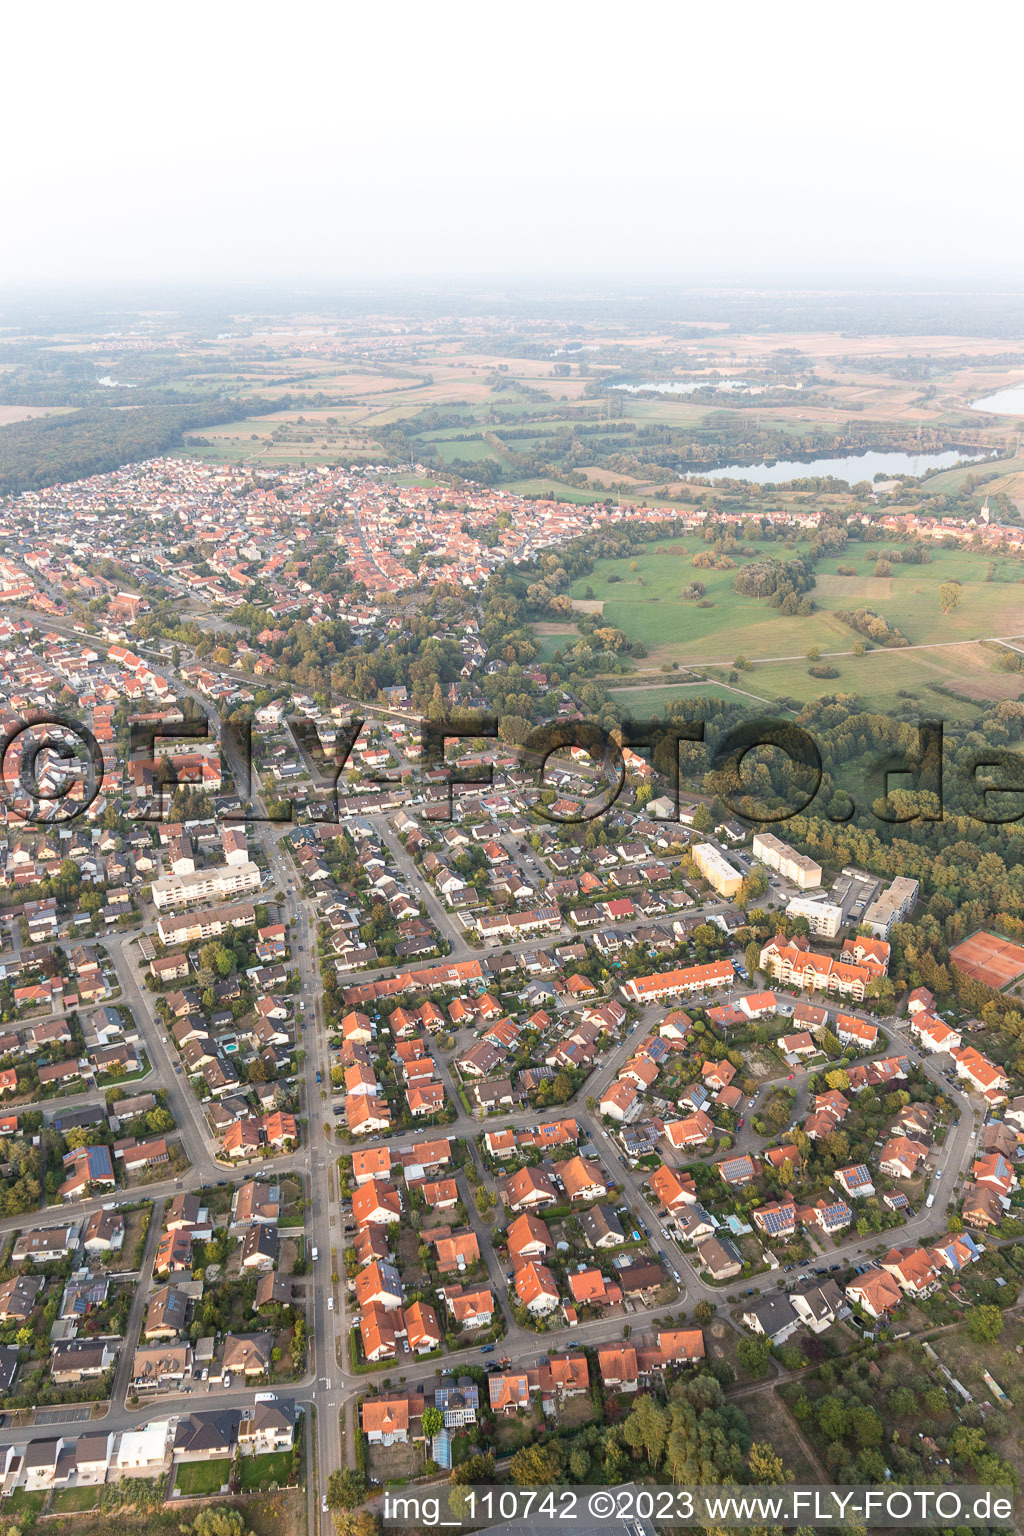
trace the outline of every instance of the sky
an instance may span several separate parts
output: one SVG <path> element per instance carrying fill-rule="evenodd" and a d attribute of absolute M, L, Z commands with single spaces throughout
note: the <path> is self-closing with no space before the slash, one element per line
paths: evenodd
<path fill-rule="evenodd" d="M 510 282 L 577 286 L 746 283 L 1021 288 L 1024 220 L 1020 183 L 1020 20 L 929 0 L 863 0 L 856 7 L 802 3 L 630 6 L 587 0 L 365 5 L 178 0 L 174 6 L 56 4 L 16 8 L 5 18 L 5 80 L 0 105 L 5 151 L 0 179 L 0 284 L 9 289 L 160 284 L 423 285 Z"/>

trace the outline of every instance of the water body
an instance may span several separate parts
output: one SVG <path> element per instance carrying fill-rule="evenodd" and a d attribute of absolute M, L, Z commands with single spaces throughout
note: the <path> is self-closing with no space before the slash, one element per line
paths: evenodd
<path fill-rule="evenodd" d="M 733 479 L 762 485 L 783 483 L 797 479 L 815 477 L 831 477 L 851 484 L 865 480 L 872 481 L 878 473 L 888 478 L 901 475 L 920 476 L 933 469 L 945 469 L 986 458 L 987 454 L 950 450 L 913 455 L 902 451 L 869 451 L 859 454 L 852 453 L 834 457 L 818 457 L 807 460 L 781 460 L 770 463 L 734 464 L 703 471 L 689 471 L 686 478 L 703 478 L 713 482 L 722 479 Z"/>
<path fill-rule="evenodd" d="M 753 385 L 749 381 L 740 379 L 726 379 L 717 381 L 665 381 L 641 383 L 623 383 L 610 386 L 615 389 L 631 393 L 653 392 L 661 394 L 689 394 L 700 390 L 709 389 L 724 393 L 729 392 L 744 392 L 757 395 L 764 391 L 765 385 Z M 773 388 L 800 388 L 801 386 L 772 385 Z"/>
<path fill-rule="evenodd" d="M 1024 416 L 1024 381 L 1016 385 L 998 391 L 989 396 L 972 401 L 972 408 L 986 413 Z"/>

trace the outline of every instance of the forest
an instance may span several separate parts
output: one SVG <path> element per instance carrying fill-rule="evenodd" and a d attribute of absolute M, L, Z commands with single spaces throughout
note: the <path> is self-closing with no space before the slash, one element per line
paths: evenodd
<path fill-rule="evenodd" d="M 0 494 L 12 494 L 107 473 L 127 463 L 142 461 L 181 447 L 185 432 L 234 420 L 241 415 L 258 415 L 282 409 L 282 400 L 195 400 L 172 404 L 139 404 L 133 396 L 131 408 L 120 409 L 110 405 L 92 405 L 66 413 L 36 417 L 0 427 Z"/>

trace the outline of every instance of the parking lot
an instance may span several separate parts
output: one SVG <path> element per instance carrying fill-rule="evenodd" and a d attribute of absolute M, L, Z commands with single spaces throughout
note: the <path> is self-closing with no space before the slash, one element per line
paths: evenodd
<path fill-rule="evenodd" d="M 91 1418 L 91 1405 L 87 1404 L 36 1410 L 34 1421 L 35 1426 L 66 1424 L 86 1421 Z"/>

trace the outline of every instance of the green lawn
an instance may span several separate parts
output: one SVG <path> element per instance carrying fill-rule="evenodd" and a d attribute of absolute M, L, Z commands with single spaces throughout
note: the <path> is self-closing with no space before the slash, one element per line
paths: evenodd
<path fill-rule="evenodd" d="M 53 1496 L 50 1513 L 74 1513 L 92 1510 L 99 1505 L 100 1487 L 90 1486 L 77 1486 L 56 1491 Z"/>
<path fill-rule="evenodd" d="M 481 438 L 476 437 L 465 440 L 457 440 L 450 438 L 436 440 L 433 445 L 442 464 L 448 464 L 455 460 L 475 463 L 488 458 L 500 462 L 500 455 L 496 453 L 492 447 Z"/>
<path fill-rule="evenodd" d="M 728 685 L 701 681 L 687 685 L 681 684 L 644 687 L 624 687 L 609 686 L 609 695 L 624 715 L 632 713 L 635 717 L 647 712 L 662 712 L 666 706 L 682 699 L 692 700 L 697 698 L 718 700 L 754 707 L 759 700 L 771 701 L 772 695 L 759 686 L 759 672 L 741 674 L 740 682 L 733 688 Z"/>
<path fill-rule="evenodd" d="M 553 499 L 585 505 L 590 505 L 602 499 L 605 493 L 598 488 L 582 490 L 551 477 L 542 479 L 536 477 L 505 483 L 502 488 L 517 494 L 544 499 Z M 628 501 L 630 497 L 626 496 L 621 499 Z"/>
<path fill-rule="evenodd" d="M 254 1491 L 265 1490 L 273 1486 L 288 1486 L 292 1480 L 292 1455 L 290 1450 L 253 1457 L 247 1456 L 241 1458 L 241 1486 L 244 1491 Z"/>
<path fill-rule="evenodd" d="M 761 600 L 736 593 L 733 583 L 737 567 L 722 570 L 694 568 L 692 556 L 708 547 L 697 537 L 683 537 L 652 544 L 638 559 L 599 560 L 593 572 L 572 584 L 571 597 L 585 599 L 589 588 L 603 604 L 603 619 L 645 645 L 650 653 L 645 665 L 679 659 L 727 664 L 741 652 L 749 657 L 802 655 L 812 644 L 824 649 L 837 648 L 851 633 L 827 612 L 801 617 L 785 617 Z M 704 585 L 704 608 L 680 595 L 695 580 Z M 758 550 L 758 559 L 772 552 L 785 557 L 787 552 L 775 545 Z"/>
<path fill-rule="evenodd" d="M 818 579 L 825 577 L 824 590 L 814 590 L 814 601 L 826 609 L 870 607 L 896 625 L 912 644 L 930 644 L 1016 633 L 1024 626 L 1024 563 L 1018 560 L 993 558 L 990 554 L 963 550 L 934 550 L 928 565 L 893 565 L 891 578 L 874 579 L 875 561 L 897 547 L 880 543 L 850 544 L 842 556 L 820 562 L 815 569 Z M 951 614 L 943 614 L 938 595 L 939 585 L 952 580 L 962 583 L 961 603 Z M 834 577 L 839 564 L 855 569 L 856 578 Z"/>
<path fill-rule="evenodd" d="M 809 676 L 807 660 L 784 663 L 760 663 L 741 675 L 740 685 L 754 692 L 792 696 L 803 702 L 817 697 L 823 692 L 854 693 L 866 706 L 886 712 L 906 707 L 914 701 L 900 696 L 900 690 L 910 691 L 921 704 L 929 704 L 950 719 L 974 720 L 985 707 L 985 699 L 1017 698 L 1021 691 L 1021 675 L 996 671 L 994 654 L 982 645 L 970 645 L 921 650 L 875 650 L 862 657 L 847 655 L 823 658 L 840 673 L 836 679 L 822 680 Z M 963 702 L 936 693 L 931 685 L 943 685 L 963 693 Z"/>
<path fill-rule="evenodd" d="M 211 1496 L 218 1493 L 229 1480 L 231 1463 L 230 1458 L 222 1458 L 212 1461 L 179 1463 L 175 1485 L 176 1489 L 184 1496 Z"/>
<path fill-rule="evenodd" d="M 603 605 L 603 618 L 649 648 L 644 666 L 670 661 L 727 664 L 738 654 L 786 666 L 785 680 L 774 684 L 774 691 L 810 696 L 826 687 L 851 688 L 851 681 L 798 685 L 806 652 L 814 645 L 822 652 L 850 652 L 859 635 L 835 617 L 835 609 L 870 608 L 894 624 L 913 645 L 936 645 L 1024 632 L 1024 561 L 991 558 L 988 554 L 959 550 L 934 550 L 929 565 L 892 565 L 890 577 L 875 577 L 876 560 L 899 547 L 878 542 L 851 543 L 843 554 L 817 564 L 814 615 L 785 617 L 762 600 L 736 593 L 733 586 L 735 571 L 693 568 L 693 555 L 708 547 L 694 536 L 651 543 L 640 557 L 598 561 L 593 572 L 572 584 L 571 597 L 584 600 L 589 589 Z M 991 659 L 965 658 L 961 668 L 950 661 L 952 650 L 940 654 L 942 676 L 963 672 L 977 683 L 979 671 L 993 672 Z M 943 614 L 938 592 L 941 583 L 958 580 L 963 588 L 960 603 L 951 614 Z M 682 597 L 683 590 L 696 579 L 703 583 L 705 608 Z M 757 559 L 773 554 L 785 558 L 787 552 L 778 545 L 755 545 Z M 902 677 L 875 691 L 888 694 L 908 684 Z M 852 567 L 856 575 L 846 578 L 837 572 L 839 566 Z M 759 691 L 748 673 L 742 684 Z M 993 696 L 1016 697 L 997 688 Z"/>
<path fill-rule="evenodd" d="M 534 634 L 534 639 L 539 648 L 537 662 L 546 663 L 551 661 L 556 651 L 560 651 L 574 644 L 580 638 L 575 626 L 566 625 L 558 633 Z"/>
<path fill-rule="evenodd" d="M 4 1500 L 4 1511 L 5 1515 L 12 1518 L 20 1515 L 33 1516 L 39 1513 L 42 1509 L 46 1499 L 46 1491 L 30 1491 L 23 1488 L 16 1488 L 10 1497 Z"/>

